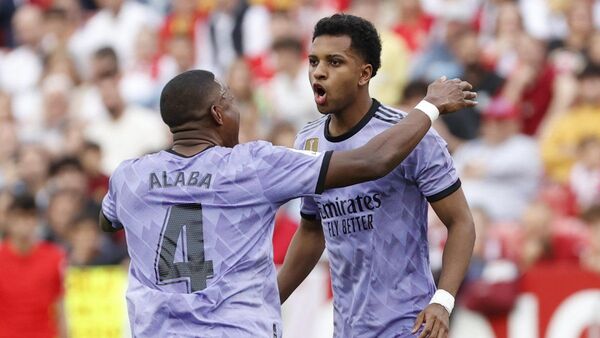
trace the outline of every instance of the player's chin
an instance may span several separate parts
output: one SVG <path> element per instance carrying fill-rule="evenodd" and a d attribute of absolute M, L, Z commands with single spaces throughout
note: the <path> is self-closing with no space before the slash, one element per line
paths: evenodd
<path fill-rule="evenodd" d="M 319 112 L 320 113 L 324 115 L 332 113 L 335 109 L 333 108 L 331 104 L 327 103 L 323 104 L 320 104 L 316 103 L 317 109 Z"/>

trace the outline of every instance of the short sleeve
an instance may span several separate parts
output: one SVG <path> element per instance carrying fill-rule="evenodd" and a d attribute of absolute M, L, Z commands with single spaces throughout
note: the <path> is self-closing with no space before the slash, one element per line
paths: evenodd
<path fill-rule="evenodd" d="M 320 216 L 317 204 L 314 197 L 303 197 L 301 199 L 300 214 L 302 218 L 310 220 L 320 219 Z M 305 140 L 298 136 L 294 143 L 294 148 L 299 150 L 303 149 L 304 144 Z"/>
<path fill-rule="evenodd" d="M 292 149 L 278 146 L 274 146 L 266 142 L 256 142 L 257 144 L 253 152 L 253 156 L 256 164 L 258 179 L 263 192 L 267 199 L 273 203 L 281 204 L 298 197 L 305 196 L 313 196 L 322 193 L 324 189 L 325 179 L 332 152 L 319 153 Z"/>
<path fill-rule="evenodd" d="M 110 221 L 115 229 L 123 228 L 117 216 L 117 191 L 116 187 L 119 186 L 115 183 L 118 181 L 118 177 L 120 170 L 119 166 L 113 173 L 110 177 L 108 191 L 104 197 L 102 201 L 102 212 L 106 219 Z"/>
<path fill-rule="evenodd" d="M 420 143 L 414 155 L 416 156 L 415 175 L 415 179 L 419 189 L 429 202 L 436 202 L 448 196 L 459 189 L 461 184 L 451 156 L 448 151 L 446 142 L 432 129 Z"/>
<path fill-rule="evenodd" d="M 317 203 L 313 197 L 305 197 L 301 199 L 301 207 L 300 211 L 301 217 L 310 220 L 320 219 L 320 216 Z"/>

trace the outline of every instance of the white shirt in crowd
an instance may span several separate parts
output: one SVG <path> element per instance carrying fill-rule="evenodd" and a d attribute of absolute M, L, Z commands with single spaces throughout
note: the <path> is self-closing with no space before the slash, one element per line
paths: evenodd
<path fill-rule="evenodd" d="M 494 146 L 487 144 L 480 140 L 476 140 L 468 142 L 458 149 L 453 155 L 456 167 L 461 175 L 462 186 L 468 201 L 471 206 L 483 207 L 494 221 L 514 221 L 520 219 L 523 211 L 535 196 L 542 173 L 542 166 L 539 153 L 538 146 L 532 138 L 522 135 L 516 135 L 502 143 Z M 482 165 L 485 172 L 481 178 L 469 178 L 464 173 L 468 165 Z"/>
<path fill-rule="evenodd" d="M 143 108 L 132 106 L 128 106 L 121 117 L 117 119 L 106 119 L 98 123 L 93 123 L 88 126 L 85 132 L 86 138 L 100 145 L 103 151 L 102 168 L 105 174 L 109 174 L 113 172 L 120 163 L 125 160 L 141 156 L 147 153 L 166 148 L 169 143 L 169 131 L 162 121 L 158 113 Z"/>
<path fill-rule="evenodd" d="M 125 68 L 133 62 L 135 41 L 140 31 L 145 27 L 156 28 L 161 24 L 162 20 L 161 16 L 149 7 L 140 3 L 128 0 L 124 2 L 117 16 L 115 16 L 108 10 L 104 9 L 99 11 L 93 16 L 89 20 L 84 26 L 73 35 L 69 43 L 69 48 L 76 57 L 78 65 L 81 71 L 87 76 L 86 71 L 89 71 L 89 62 L 93 53 L 100 48 L 108 46 L 113 47 L 119 56 L 121 65 Z"/>

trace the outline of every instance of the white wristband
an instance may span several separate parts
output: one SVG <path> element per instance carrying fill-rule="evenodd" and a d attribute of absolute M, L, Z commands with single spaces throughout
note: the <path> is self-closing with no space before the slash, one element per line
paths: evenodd
<path fill-rule="evenodd" d="M 431 300 L 429 304 L 435 303 L 441 305 L 447 310 L 449 314 L 451 314 L 454 306 L 455 300 L 453 296 L 448 292 L 442 289 L 438 289 L 435 293 Z"/>
<path fill-rule="evenodd" d="M 440 113 L 438 108 L 434 105 L 426 100 L 421 100 L 415 107 L 415 109 L 417 109 L 421 111 L 427 115 L 431 120 L 432 123 L 438 118 Z"/>

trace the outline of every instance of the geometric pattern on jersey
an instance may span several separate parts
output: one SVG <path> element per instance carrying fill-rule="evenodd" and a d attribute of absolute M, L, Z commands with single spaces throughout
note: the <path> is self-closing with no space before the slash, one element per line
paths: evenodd
<path fill-rule="evenodd" d="M 314 196 L 321 191 L 324 180 L 319 178 L 332 153 L 320 154 L 273 146 L 269 143 L 259 141 L 238 145 L 232 148 L 212 147 L 188 158 L 170 151 L 163 151 L 123 162 L 111 176 L 108 193 L 103 200 L 102 211 L 115 227 L 124 227 L 130 257 L 129 280 L 126 298 L 133 337 L 281 337 L 280 305 L 276 282 L 276 272 L 272 255 L 272 236 L 276 210 L 285 202 L 301 196 Z"/>
<path fill-rule="evenodd" d="M 320 218 L 325 236 L 331 272 L 334 297 L 334 336 L 339 338 L 354 337 L 414 337 L 410 333 L 417 315 L 427 305 L 435 290 L 429 264 L 427 233 L 427 218 L 428 202 L 439 200 L 455 191 L 461 186 L 445 141 L 431 128 L 426 135 L 406 159 L 388 175 L 380 179 L 347 187 L 328 190 L 319 196 L 303 198 L 301 211 L 304 218 Z M 361 146 L 402 119 L 406 113 L 385 106 L 374 100 L 370 110 L 358 124 L 345 134 L 334 137 L 328 134 L 329 115 L 307 124 L 299 133 L 295 143 L 296 148 L 323 151 L 351 150 Z"/>

